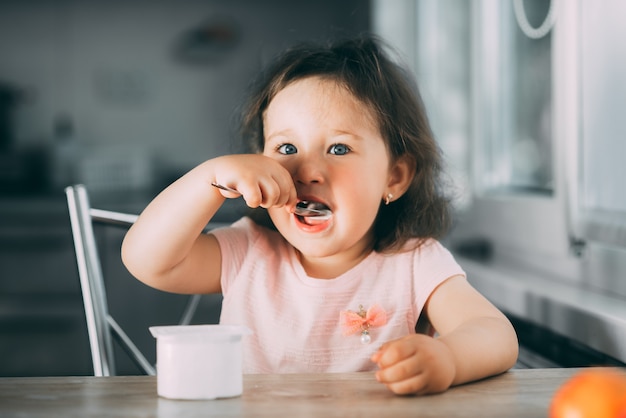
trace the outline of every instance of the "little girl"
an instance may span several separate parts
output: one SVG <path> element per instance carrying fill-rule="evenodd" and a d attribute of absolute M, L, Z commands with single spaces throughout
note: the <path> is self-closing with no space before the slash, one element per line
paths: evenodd
<path fill-rule="evenodd" d="M 180 293 L 224 293 L 220 323 L 245 325 L 254 331 L 244 342 L 244 373 L 347 372 L 376 370 L 375 378 L 396 394 L 422 394 L 440 392 L 452 386 L 506 371 L 517 361 L 517 337 L 507 318 L 467 283 L 464 272 L 438 240 L 448 225 L 447 201 L 440 188 L 440 156 L 418 94 L 402 69 L 385 54 L 380 41 L 371 36 L 324 46 L 302 45 L 283 54 L 261 77 L 243 114 L 243 130 L 255 153 L 223 156 L 203 162 L 168 187 L 151 202 L 125 237 L 122 249 L 123 260 L 130 272 L 146 284 L 165 291 Z M 248 206 L 269 214 L 267 226 L 247 216 L 227 227 L 205 234 L 201 232 L 226 199 L 243 197 Z M 416 334 L 415 329 L 419 317 L 427 319 L 437 334 Z M 295 210 L 300 207 L 320 210 L 323 216 L 311 216 Z"/>

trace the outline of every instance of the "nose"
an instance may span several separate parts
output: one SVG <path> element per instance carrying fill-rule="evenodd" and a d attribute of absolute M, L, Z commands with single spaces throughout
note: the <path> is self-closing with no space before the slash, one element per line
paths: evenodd
<path fill-rule="evenodd" d="M 301 158 L 295 165 L 292 174 L 295 183 L 304 185 L 324 183 L 326 169 L 324 161 L 320 158 Z"/>

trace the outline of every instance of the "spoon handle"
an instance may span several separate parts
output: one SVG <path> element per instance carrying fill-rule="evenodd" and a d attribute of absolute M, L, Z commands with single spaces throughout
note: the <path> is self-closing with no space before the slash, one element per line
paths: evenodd
<path fill-rule="evenodd" d="M 296 206 L 293 212 L 297 215 L 307 217 L 321 217 L 330 216 L 330 210 L 322 210 L 310 208 L 300 207 L 302 206 Z M 227 186 L 222 185 L 216 182 L 212 182 L 211 185 L 219 189 L 240 195 L 242 194 L 235 189 Z"/>
<path fill-rule="evenodd" d="M 211 185 L 222 190 L 238 194 L 242 194 L 240 192 L 235 189 L 220 184 L 215 182 L 212 182 Z"/>

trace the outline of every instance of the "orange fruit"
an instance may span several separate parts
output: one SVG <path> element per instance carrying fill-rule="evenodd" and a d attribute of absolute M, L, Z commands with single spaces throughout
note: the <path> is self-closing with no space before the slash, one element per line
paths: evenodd
<path fill-rule="evenodd" d="M 564 383 L 556 392 L 552 399 L 549 410 L 549 418 L 626 418 L 626 374 L 616 369 L 602 368 L 592 368 L 578 372 Z"/>

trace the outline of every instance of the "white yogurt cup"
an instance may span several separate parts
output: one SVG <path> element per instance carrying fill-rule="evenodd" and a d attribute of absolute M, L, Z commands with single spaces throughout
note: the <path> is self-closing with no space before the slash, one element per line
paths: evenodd
<path fill-rule="evenodd" d="M 187 326 L 158 326 L 148 328 L 157 341 L 157 391 L 159 396 L 171 399 L 213 399 L 240 396 L 243 390 L 242 373 L 242 357 L 241 340 L 243 336 L 252 333 L 248 328 L 241 326 L 217 325 L 191 325 Z"/>

